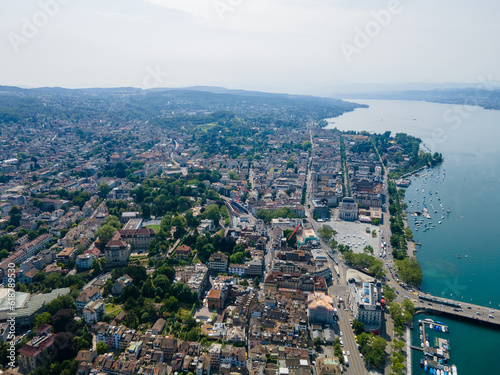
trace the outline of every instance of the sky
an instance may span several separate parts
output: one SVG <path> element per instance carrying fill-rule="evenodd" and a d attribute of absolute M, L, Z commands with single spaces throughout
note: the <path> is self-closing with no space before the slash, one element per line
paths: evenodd
<path fill-rule="evenodd" d="M 27 87 L 56 86 L 73 88 L 90 87 L 181 87 L 201 85 L 253 90 L 307 94 L 324 94 L 336 88 L 355 84 L 383 84 L 465 82 L 474 86 L 484 79 L 500 81 L 500 50 L 498 46 L 500 1 L 496 0 L 439 0 L 146 0 L 1 0 L 0 5 L 0 84 Z"/>

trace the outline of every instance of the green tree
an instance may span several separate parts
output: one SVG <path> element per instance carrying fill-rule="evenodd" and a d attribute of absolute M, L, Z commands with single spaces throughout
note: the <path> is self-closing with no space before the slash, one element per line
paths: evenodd
<path fill-rule="evenodd" d="M 99 197 L 104 198 L 106 198 L 110 191 L 112 190 L 110 186 L 105 182 L 101 182 L 98 187 L 98 193 Z"/>
<path fill-rule="evenodd" d="M 203 219 L 209 219 L 213 220 L 215 225 L 217 226 L 221 217 L 221 213 L 219 208 L 217 204 L 211 204 L 206 207 L 206 208 L 202 215 Z"/>
<path fill-rule="evenodd" d="M 101 341 L 102 342 L 98 342 L 96 346 L 98 356 L 99 355 L 101 355 L 107 353 L 108 349 L 108 347 L 105 343 Z"/>
<path fill-rule="evenodd" d="M 385 302 L 391 303 L 396 297 L 397 296 L 394 288 L 389 287 L 391 286 L 385 285 L 382 287 L 384 298 L 387 301 Z"/>
<path fill-rule="evenodd" d="M 352 325 L 352 327 L 356 335 L 358 335 L 364 332 L 364 323 L 356 319 L 354 319 Z"/>
<path fill-rule="evenodd" d="M 10 210 L 9 213 L 10 218 L 8 224 L 9 225 L 13 225 L 11 226 L 17 227 L 20 225 L 20 221 L 22 217 L 21 211 L 20 210 L 18 206 L 14 205 L 13 205 Z"/>
<path fill-rule="evenodd" d="M 107 224 L 106 224 L 102 226 L 96 231 L 96 235 L 98 236 L 101 243 L 101 248 L 105 248 L 104 247 L 110 240 L 117 229 L 111 225 Z"/>
<path fill-rule="evenodd" d="M 51 322 L 51 314 L 47 312 L 44 312 L 36 316 L 34 323 L 34 328 L 37 329 L 40 325 L 45 324 L 50 324 Z"/>
<path fill-rule="evenodd" d="M 399 278 L 408 284 L 417 287 L 421 286 L 422 278 L 422 271 L 420 266 L 418 262 L 413 259 L 406 258 L 401 260 L 397 260 L 395 265 L 398 272 Z"/>
<path fill-rule="evenodd" d="M 259 278 L 256 276 L 253 280 L 252 284 L 255 288 L 259 288 L 260 282 Z"/>
<path fill-rule="evenodd" d="M 386 340 L 379 336 L 374 335 L 363 332 L 357 336 L 356 342 L 360 345 L 360 352 L 363 354 L 365 362 L 370 364 L 370 366 L 378 367 L 381 366 L 384 361 L 385 357 L 385 349 L 387 345 Z"/>
<path fill-rule="evenodd" d="M 313 342 L 316 350 L 319 351 L 321 348 L 321 346 L 323 343 L 321 339 L 322 338 L 316 337 Z"/>
<path fill-rule="evenodd" d="M 245 257 L 243 252 L 236 252 L 236 253 L 230 256 L 230 263 L 238 264 L 242 264 Z"/>
<path fill-rule="evenodd" d="M 329 227 L 330 226 L 323 225 L 318 231 L 321 237 L 328 241 L 334 236 L 336 235 L 336 231 Z"/>

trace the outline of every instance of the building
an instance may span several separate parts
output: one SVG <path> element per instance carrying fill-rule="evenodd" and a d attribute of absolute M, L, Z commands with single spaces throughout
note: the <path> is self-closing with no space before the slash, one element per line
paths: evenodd
<path fill-rule="evenodd" d="M 355 202 L 353 198 L 349 198 L 347 197 L 343 199 L 341 204 L 339 208 L 339 218 L 346 221 L 354 221 L 358 219 L 358 206 Z"/>
<path fill-rule="evenodd" d="M 70 288 L 53 289 L 52 292 L 44 294 L 37 294 L 31 295 L 28 293 L 16 292 L 16 303 L 13 310 L 16 314 L 16 327 L 21 328 L 31 328 L 36 316 L 44 312 L 47 305 L 59 296 L 65 295 L 70 293 Z M 9 302 L 8 289 L 4 288 L 0 288 L 0 322 L 6 322 L 12 314 L 12 307 Z"/>
<path fill-rule="evenodd" d="M 188 246 L 186 245 L 182 245 L 176 248 L 176 257 L 181 260 L 188 260 L 189 256 L 190 257 L 192 249 Z"/>
<path fill-rule="evenodd" d="M 228 274 L 231 275 L 235 275 L 241 277 L 245 276 L 246 272 L 247 266 L 243 264 L 230 264 L 228 270 Z"/>
<path fill-rule="evenodd" d="M 149 245 L 154 238 L 156 233 L 152 228 L 142 227 L 138 229 L 119 230 L 121 240 L 131 245 L 131 250 L 134 252 L 145 252 L 149 250 Z"/>
<path fill-rule="evenodd" d="M 227 255 L 220 252 L 218 252 L 211 255 L 207 264 L 209 271 L 210 271 L 214 273 L 226 272 L 228 268 L 228 257 Z"/>
<path fill-rule="evenodd" d="M 245 272 L 245 276 L 249 276 L 250 277 L 255 276 L 260 277 L 263 275 L 264 259 L 264 258 L 256 256 L 257 257 L 254 257 L 250 260 L 245 263 L 246 268 Z"/>
<path fill-rule="evenodd" d="M 196 265 L 186 267 L 186 272 L 189 277 L 187 278 L 185 282 L 190 288 L 193 293 L 197 293 L 199 298 L 201 297 L 203 293 L 209 285 L 208 268 L 203 264 L 194 264 Z"/>
<path fill-rule="evenodd" d="M 227 286 L 226 288 L 220 289 L 211 289 L 208 294 L 207 297 L 207 307 L 210 309 L 218 310 L 225 307 L 224 306 L 225 302 L 227 293 Z"/>
<path fill-rule="evenodd" d="M 133 285 L 133 280 L 130 276 L 126 275 L 123 276 L 118 278 L 113 285 L 111 291 L 113 295 L 120 296 L 125 288 L 128 286 Z"/>
<path fill-rule="evenodd" d="M 320 375 L 339 375 L 343 372 L 341 372 L 341 367 L 338 361 L 334 358 L 318 358 L 317 361 L 317 374 Z"/>
<path fill-rule="evenodd" d="M 246 352 L 244 347 L 233 347 L 233 345 L 228 345 L 221 350 L 220 363 L 221 365 L 226 364 L 232 367 L 246 367 Z"/>
<path fill-rule="evenodd" d="M 46 324 L 43 324 L 36 330 L 37 336 L 32 339 L 21 348 L 18 351 L 18 356 L 17 360 L 19 364 L 19 372 L 26 375 L 40 367 L 48 367 L 52 359 L 52 348 L 54 344 L 54 340 L 56 335 L 50 332 L 52 327 Z"/>
<path fill-rule="evenodd" d="M 355 282 L 352 278 L 349 282 L 348 295 L 349 303 L 352 307 L 351 311 L 354 318 L 364 323 L 365 327 L 365 330 L 371 332 L 379 330 L 382 322 L 382 308 L 379 299 L 379 288 L 375 283 L 363 282 Z"/>
<path fill-rule="evenodd" d="M 311 207 L 313 216 L 316 220 L 319 219 L 328 219 L 330 216 L 330 214 L 327 202 L 315 199 L 314 199 L 312 200 L 311 201 Z"/>
<path fill-rule="evenodd" d="M 72 260 L 76 258 L 77 250 L 75 247 L 65 247 L 58 255 L 57 253 L 56 259 L 57 263 L 67 263 L 71 260 Z"/>
<path fill-rule="evenodd" d="M 162 332 L 165 327 L 166 323 L 165 319 L 161 318 L 159 318 L 155 323 L 151 329 L 152 333 L 156 335 L 158 335 Z"/>
<path fill-rule="evenodd" d="M 3 344 L 7 342 L 8 332 L 9 334 L 10 328 L 10 324 L 6 322 L 4 323 L 0 323 L 0 344 Z"/>
<path fill-rule="evenodd" d="M 109 241 L 105 248 L 104 253 L 106 260 L 107 264 L 110 266 L 122 265 L 126 265 L 131 252 L 131 245 L 127 243 L 120 239 L 114 239 Z"/>
<path fill-rule="evenodd" d="M 209 352 L 210 358 L 211 368 L 216 368 L 216 369 L 220 367 L 221 360 L 222 344 L 214 343 L 210 346 Z"/>
<path fill-rule="evenodd" d="M 103 302 L 100 300 L 96 300 L 98 301 L 92 301 L 87 304 L 83 310 L 83 315 L 85 323 L 89 324 L 93 324 L 98 322 L 101 320 L 105 313 L 105 306 Z"/>
<path fill-rule="evenodd" d="M 333 327 L 336 317 L 336 313 L 332 297 L 323 293 L 316 292 L 308 295 L 308 315 L 310 324 L 327 324 Z"/>
<path fill-rule="evenodd" d="M 82 254 L 77 256 L 76 261 L 76 266 L 81 269 L 90 269 L 90 268 L 95 257 L 93 253 L 89 253 L 85 254 Z"/>
<path fill-rule="evenodd" d="M 140 217 L 140 213 L 138 212 L 122 212 L 121 218 L 120 219 L 122 223 L 126 223 L 130 220 L 134 219 L 138 219 Z"/>
<path fill-rule="evenodd" d="M 294 294 L 301 292 L 308 294 L 308 292 L 327 292 L 327 284 L 324 278 L 317 276 L 312 276 L 309 274 L 293 273 L 287 273 L 276 271 L 271 271 L 266 275 L 264 286 L 265 290 L 269 293 L 277 293 L 277 292 Z"/>
<path fill-rule="evenodd" d="M 76 309 L 79 310 L 83 310 L 87 305 L 90 302 L 98 300 L 102 298 L 100 289 L 96 287 L 92 287 L 85 289 L 80 293 L 75 302 L 76 302 Z"/>

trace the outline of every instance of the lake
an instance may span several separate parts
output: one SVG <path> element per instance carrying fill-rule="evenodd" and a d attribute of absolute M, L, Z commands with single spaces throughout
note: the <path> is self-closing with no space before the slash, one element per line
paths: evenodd
<path fill-rule="evenodd" d="M 413 231 L 415 241 L 422 244 L 418 249 L 417 258 L 422 266 L 424 276 L 422 289 L 435 295 L 492 307 L 500 308 L 499 280 L 500 260 L 499 226 L 500 200 L 498 196 L 500 192 L 500 111 L 485 110 L 479 107 L 431 103 L 414 101 L 351 100 L 358 103 L 369 104 L 369 109 L 360 108 L 334 119 L 330 119 L 328 128 L 336 127 L 340 130 L 351 130 L 381 133 L 386 131 L 407 133 L 422 139 L 425 146 L 433 152 L 442 152 L 444 159 L 443 164 L 419 178 L 413 178 L 405 196 L 409 212 L 421 210 L 425 204 L 432 217 L 416 226 L 414 217 L 409 216 L 410 227 Z M 500 344 L 500 331 L 442 317 L 437 319 L 450 325 L 451 363 L 456 364 L 460 374 L 491 374 L 495 366 L 496 347 Z M 414 351 L 413 374 L 425 373 L 418 365 L 419 355 Z M 417 330 L 417 340 L 412 343 L 419 346 Z"/>

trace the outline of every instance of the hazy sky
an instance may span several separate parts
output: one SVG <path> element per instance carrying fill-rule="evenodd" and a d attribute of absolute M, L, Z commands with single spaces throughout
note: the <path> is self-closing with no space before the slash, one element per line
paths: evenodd
<path fill-rule="evenodd" d="M 350 83 L 461 82 L 476 83 L 480 77 L 500 77 L 500 51 L 498 47 L 500 2 L 496 0 L 441 0 L 437 1 L 421 0 L 161 0 L 0 0 L 0 84 L 24 86 L 103 87 L 116 86 L 153 87 L 175 87 L 195 85 L 213 85 L 236 88 L 299 93 L 317 93 L 334 85 Z"/>

